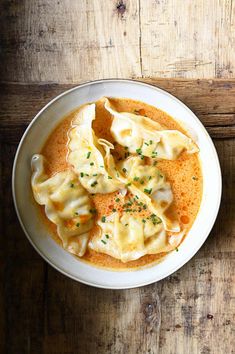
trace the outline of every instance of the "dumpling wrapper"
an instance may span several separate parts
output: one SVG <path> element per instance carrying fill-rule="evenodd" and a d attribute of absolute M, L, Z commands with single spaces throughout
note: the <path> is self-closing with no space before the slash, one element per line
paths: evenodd
<path fill-rule="evenodd" d="M 164 214 L 169 207 L 173 201 L 173 195 L 170 183 L 166 181 L 164 174 L 153 165 L 146 165 L 140 157 L 136 156 L 132 156 L 123 161 L 118 164 L 118 166 L 120 173 L 124 174 L 128 181 L 130 185 L 128 188 L 133 195 L 137 195 L 139 199 L 143 202 L 147 204 L 149 210 L 162 220 L 164 227 L 167 231 L 178 232 L 180 231 L 180 227 L 177 220 L 170 219 Z"/>
<path fill-rule="evenodd" d="M 84 188 L 91 193 L 110 193 L 116 191 L 124 186 L 124 182 L 117 178 L 118 174 L 115 168 L 115 165 L 113 157 L 109 151 L 114 148 L 112 144 L 106 140 L 97 138 L 92 128 L 92 122 L 95 118 L 95 104 L 84 105 L 78 113 L 72 124 L 72 128 L 69 132 L 69 145 L 68 161 L 72 166 L 73 170 L 77 175 Z"/>
<path fill-rule="evenodd" d="M 128 148 L 130 153 L 138 153 L 144 156 L 160 159 L 175 160 L 184 149 L 189 153 L 195 153 L 199 151 L 197 145 L 188 137 L 179 131 L 177 130 L 164 130 L 160 124 L 147 117 L 125 112 L 118 113 L 111 103 L 108 98 L 104 98 L 105 102 L 104 106 L 114 118 L 111 127 L 111 133 L 114 139 L 121 145 Z"/>
<path fill-rule="evenodd" d="M 99 219 L 98 224 L 100 228 L 100 232 L 93 236 L 89 243 L 89 247 L 97 252 L 103 253 L 111 256 L 124 262 L 127 262 L 138 259 L 147 254 L 155 254 L 165 252 L 169 252 L 176 248 L 180 243 L 183 236 L 183 232 L 174 235 L 173 243 L 168 236 L 162 224 L 153 225 L 152 221 L 147 219 L 144 224 L 141 218 L 137 218 L 126 214 L 120 217 L 119 213 L 115 213 L 105 218 L 107 220 L 103 222 Z"/>
<path fill-rule="evenodd" d="M 33 174 L 32 173 L 31 183 L 32 189 L 36 202 L 41 205 L 45 205 L 45 214 L 50 221 L 57 225 L 57 232 L 62 242 L 64 249 L 82 258 L 86 250 L 89 237 L 89 232 L 93 226 L 93 216 L 91 212 L 92 206 L 90 199 L 86 190 L 81 185 L 75 173 L 70 170 L 59 172 L 49 178 L 45 173 L 44 166 L 45 161 L 42 155 L 37 154 L 32 157 L 31 163 Z"/>

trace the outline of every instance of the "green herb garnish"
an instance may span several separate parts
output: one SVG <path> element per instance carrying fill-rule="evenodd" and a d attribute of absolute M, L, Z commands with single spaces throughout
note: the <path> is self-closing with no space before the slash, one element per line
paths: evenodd
<path fill-rule="evenodd" d="M 102 215 L 101 222 L 105 223 L 106 219 L 106 218 L 107 217 L 103 216 Z"/>
<path fill-rule="evenodd" d="M 91 184 L 91 187 L 95 187 L 98 183 L 99 182 L 95 181 Z"/>
<path fill-rule="evenodd" d="M 148 189 L 145 188 L 144 191 L 145 193 L 150 194 L 151 194 L 152 190 L 152 188 Z"/>
<path fill-rule="evenodd" d="M 90 150 L 87 154 L 86 158 L 89 159 L 91 154 Z"/>

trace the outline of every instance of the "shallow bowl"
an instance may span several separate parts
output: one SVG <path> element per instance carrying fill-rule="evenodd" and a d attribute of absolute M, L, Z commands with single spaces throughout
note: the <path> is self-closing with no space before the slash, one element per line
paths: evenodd
<path fill-rule="evenodd" d="M 139 287 L 161 280 L 176 271 L 192 258 L 206 240 L 216 219 L 221 199 L 221 172 L 218 157 L 212 141 L 206 130 L 194 113 L 180 101 L 165 91 L 154 86 L 137 81 L 127 80 L 109 79 L 111 80 L 102 80 L 86 83 L 65 92 L 53 99 L 37 114 L 28 127 L 21 140 L 14 161 L 12 182 L 13 186 L 13 196 L 17 214 L 22 227 L 28 239 L 40 255 L 51 265 L 59 271 L 69 277 L 86 284 L 103 288 L 119 289 Z M 30 161 L 33 154 L 39 153 L 47 138 L 63 117 L 80 105 L 97 100 L 103 96 L 129 98 L 141 101 L 154 106 L 164 111 L 170 115 L 177 121 L 181 123 L 198 145 L 200 149 L 199 157 L 200 157 L 203 176 L 203 192 L 201 206 L 193 226 L 180 246 L 178 252 L 170 252 L 160 263 L 146 268 L 128 271 L 111 271 L 93 266 L 82 261 L 67 252 L 53 240 L 38 214 L 39 210 L 33 198 L 30 181 L 31 177 Z"/>

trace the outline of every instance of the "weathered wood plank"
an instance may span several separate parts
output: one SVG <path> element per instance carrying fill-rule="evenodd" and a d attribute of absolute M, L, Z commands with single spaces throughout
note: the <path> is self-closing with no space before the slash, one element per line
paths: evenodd
<path fill-rule="evenodd" d="M 0 5 L 0 12 L 2 16 L 2 49 L 0 55 L 1 60 L 6 64 L 5 69 L 2 73 L 2 79 L 14 81 L 58 81 L 69 83 L 106 77 L 124 77 L 141 76 L 139 49 L 138 0 L 130 0 L 124 11 L 117 1 L 82 0 L 78 1 L 71 0 L 57 1 L 59 0 L 27 1 L 22 2 L 3 0 Z"/>
<path fill-rule="evenodd" d="M 177 0 L 149 0 L 151 1 L 140 0 L 141 36 L 142 72 L 144 77 L 174 77 L 197 78 L 210 78 L 208 77 L 229 78 L 234 77 L 235 61 L 235 54 L 234 50 L 235 40 L 234 34 L 235 26 L 234 18 L 235 16 L 235 6 L 234 1 L 222 1 L 212 0 L 208 1 L 200 0 L 185 1 Z"/>
<path fill-rule="evenodd" d="M 0 56 L 1 62 L 5 63 L 5 69 L 2 73 L 2 78 L 7 80 L 24 82 L 41 81 L 56 81 L 62 83 L 76 83 L 82 80 L 92 80 L 100 78 L 117 77 L 177 77 L 198 78 L 219 77 L 230 78 L 234 76 L 235 66 L 235 54 L 234 50 L 235 42 L 234 32 L 235 28 L 235 5 L 233 0 L 226 0 L 221 1 L 213 0 L 209 1 L 199 0 L 186 1 L 178 0 L 111 0 L 97 0 L 81 1 L 68 0 L 12 1 L 4 0 L 0 3 L 2 46 Z"/>
<path fill-rule="evenodd" d="M 211 136 L 215 138 L 227 138 L 235 136 L 235 80 L 192 80 L 176 79 L 172 80 L 156 79 L 145 79 L 144 81 L 162 88 L 175 95 L 192 109 L 206 127 Z M 54 97 L 60 93 L 74 86 L 74 85 L 43 84 L 39 85 L 35 84 L 13 84 L 2 83 L 0 87 L 2 93 L 0 109 L 1 119 L 0 123 L 4 132 L 3 139 L 7 139 L 7 141 L 15 141 L 14 139 L 22 134 L 26 126 L 37 112 L 43 107 L 43 104 L 48 102 Z"/>

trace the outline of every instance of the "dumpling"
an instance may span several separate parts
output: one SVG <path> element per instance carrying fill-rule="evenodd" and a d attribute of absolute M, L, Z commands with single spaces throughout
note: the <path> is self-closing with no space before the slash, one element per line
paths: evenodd
<path fill-rule="evenodd" d="M 32 189 L 36 202 L 41 205 L 45 205 L 45 212 L 48 219 L 52 222 L 57 225 L 57 232 L 62 242 L 64 248 L 70 252 L 79 256 L 83 256 L 86 250 L 89 237 L 89 232 L 93 226 L 93 213 L 92 204 L 86 190 L 81 185 L 75 173 L 70 170 L 59 172 L 49 178 L 44 171 L 44 157 L 41 155 L 33 155 L 31 163 L 33 174 L 32 173 L 31 183 Z"/>
<path fill-rule="evenodd" d="M 162 224 L 163 223 L 154 224 L 150 218 L 145 220 L 131 216 L 125 214 L 120 217 L 119 213 L 114 213 L 106 218 L 105 222 L 99 219 L 98 224 L 100 228 L 100 232 L 93 236 L 89 243 L 89 247 L 97 252 L 104 253 L 109 255 L 124 262 L 135 260 L 147 254 L 155 254 L 164 252 L 168 252 L 176 248 L 182 240 L 183 232 L 173 236 L 175 237 L 172 243 L 171 236 L 168 236 Z"/>
<path fill-rule="evenodd" d="M 111 133 L 115 140 L 121 145 L 128 148 L 130 153 L 138 154 L 143 156 L 161 159 L 175 160 L 183 150 L 187 150 L 188 153 L 194 153 L 199 151 L 197 145 L 187 136 L 176 130 L 164 130 L 161 125 L 147 117 L 125 112 L 120 113 L 116 111 L 109 100 L 105 97 L 105 107 L 113 117 L 113 121 L 111 127 Z"/>
<path fill-rule="evenodd" d="M 91 193 L 111 193 L 123 187 L 124 183 L 118 179 L 118 174 L 115 168 L 115 164 L 112 156 L 110 150 L 114 148 L 112 144 L 104 139 L 97 139 L 97 138 L 92 128 L 92 122 L 95 118 L 95 104 L 90 104 L 84 106 L 78 113 L 73 123 L 72 128 L 69 133 L 69 145 L 68 162 L 72 165 L 73 171 L 77 174 L 80 181 L 84 188 Z"/>
<path fill-rule="evenodd" d="M 143 201 L 147 204 L 149 209 L 159 217 L 162 221 L 166 230 L 174 232 L 179 232 L 180 230 L 179 224 L 176 220 L 168 218 L 165 213 L 173 201 L 173 195 L 170 183 L 166 181 L 164 174 L 153 165 L 146 165 L 140 157 L 136 156 L 132 156 L 123 161 L 118 164 L 118 167 L 121 173 L 128 179 L 129 189 L 133 195 L 137 195 L 139 199 Z"/>

